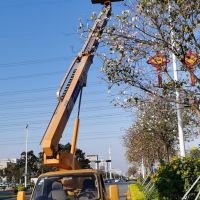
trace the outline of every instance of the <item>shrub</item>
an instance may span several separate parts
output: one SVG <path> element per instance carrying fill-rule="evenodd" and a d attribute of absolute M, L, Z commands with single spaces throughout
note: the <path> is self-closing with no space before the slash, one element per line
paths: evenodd
<path fill-rule="evenodd" d="M 6 188 L 6 186 L 0 186 L 0 190 L 5 190 Z"/>
<path fill-rule="evenodd" d="M 20 186 L 15 186 L 14 185 L 13 190 L 15 194 L 19 191 L 26 191 L 26 190 L 25 186 L 19 185 Z"/>
<path fill-rule="evenodd" d="M 181 199 L 186 192 L 191 186 L 200 174 L 200 160 L 197 160 L 192 158 L 188 158 L 180 159 L 174 158 L 171 162 L 165 165 L 160 167 L 156 173 L 154 174 L 152 178 L 154 182 L 159 194 L 159 198 L 161 199 L 165 198 L 166 199 L 171 199 L 175 200 L 177 199 Z M 191 191 L 190 195 L 189 193 L 188 199 L 194 200 L 198 192 L 198 188 L 196 186 L 195 189 Z"/>
<path fill-rule="evenodd" d="M 18 190 L 17 186 L 15 186 L 13 187 L 13 191 L 15 194 L 19 191 Z"/>
<path fill-rule="evenodd" d="M 18 191 L 26 191 L 26 190 L 25 186 L 21 186 L 23 185 L 19 186 L 18 187 Z"/>
<path fill-rule="evenodd" d="M 140 177 L 137 177 L 137 183 L 140 184 L 141 184 L 142 180 L 142 177 L 138 176 Z"/>

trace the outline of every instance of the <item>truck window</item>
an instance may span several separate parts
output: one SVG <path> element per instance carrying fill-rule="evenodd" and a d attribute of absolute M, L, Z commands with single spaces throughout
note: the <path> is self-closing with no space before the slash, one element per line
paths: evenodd
<path fill-rule="evenodd" d="M 85 200 L 89 199 L 96 200 L 100 198 L 99 187 L 96 175 L 92 174 L 70 174 L 65 175 L 60 175 L 57 177 L 54 176 L 50 177 L 43 177 L 39 178 L 36 184 L 34 191 L 33 190 L 32 200 L 73 200 L 71 199 Z"/>

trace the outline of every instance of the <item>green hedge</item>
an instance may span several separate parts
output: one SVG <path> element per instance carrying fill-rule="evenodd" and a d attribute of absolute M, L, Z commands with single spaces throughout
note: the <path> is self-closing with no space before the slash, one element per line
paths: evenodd
<path fill-rule="evenodd" d="M 131 195 L 131 200 L 146 200 L 144 193 L 140 191 L 140 190 L 137 184 L 131 184 L 130 183 L 129 188 Z"/>
<path fill-rule="evenodd" d="M 6 186 L 0 186 L 0 190 L 5 190 L 6 188 Z"/>
<path fill-rule="evenodd" d="M 172 200 L 181 199 L 186 192 L 191 186 L 200 174 L 200 161 L 199 159 L 187 158 L 182 159 L 176 158 L 174 158 L 171 162 L 160 167 L 156 173 L 152 176 L 152 178 L 158 191 L 159 196 L 159 200 L 160 199 Z M 188 200 L 194 200 L 199 190 L 200 185 L 194 189 L 189 195 Z"/>
<path fill-rule="evenodd" d="M 13 187 L 13 189 L 14 193 L 17 193 L 19 191 L 26 191 L 26 190 L 25 186 L 20 185 L 18 186 Z"/>

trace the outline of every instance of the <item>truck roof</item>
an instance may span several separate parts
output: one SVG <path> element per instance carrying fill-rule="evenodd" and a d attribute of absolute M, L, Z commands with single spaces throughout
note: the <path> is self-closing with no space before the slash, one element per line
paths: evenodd
<path fill-rule="evenodd" d="M 64 174 L 80 174 L 78 173 L 82 174 L 86 174 L 90 173 L 95 174 L 99 174 L 100 172 L 96 170 L 92 169 L 78 169 L 76 170 L 64 170 L 60 171 L 48 172 L 40 175 L 40 177 L 47 176 L 63 175 Z"/>

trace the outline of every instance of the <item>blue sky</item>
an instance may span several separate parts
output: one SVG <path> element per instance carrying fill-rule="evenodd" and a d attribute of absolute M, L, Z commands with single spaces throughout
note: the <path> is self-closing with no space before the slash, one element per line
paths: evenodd
<path fill-rule="evenodd" d="M 66 71 L 72 60 L 82 47 L 83 41 L 77 31 L 79 24 L 79 17 L 84 21 L 90 17 L 93 11 L 99 12 L 101 5 L 92 5 L 90 0 L 78 0 L 74 1 L 66 0 L 0 0 L 0 97 L 0 158 L 8 158 L 19 157 L 21 152 L 25 150 L 25 130 L 26 124 L 29 124 L 29 133 L 28 146 L 29 150 L 33 149 L 36 153 L 41 152 L 40 141 L 51 117 L 57 102 L 55 94 Z M 83 95 L 78 145 L 87 154 L 97 154 L 103 159 L 108 159 L 108 151 L 109 145 L 111 145 L 112 159 L 112 167 L 121 169 L 125 172 L 127 169 L 127 165 L 124 154 L 125 152 L 122 143 L 122 137 L 126 129 L 130 126 L 133 119 L 130 113 L 115 107 L 110 103 L 113 97 L 108 94 L 107 85 L 102 79 L 102 75 L 100 71 L 101 64 L 96 58 L 89 72 L 87 87 L 83 90 Z M 74 117 L 76 113 L 76 108 L 74 110 L 61 140 L 62 143 L 70 143 Z M 113 12 L 118 12 L 122 7 L 120 2 L 113 6 Z"/>

